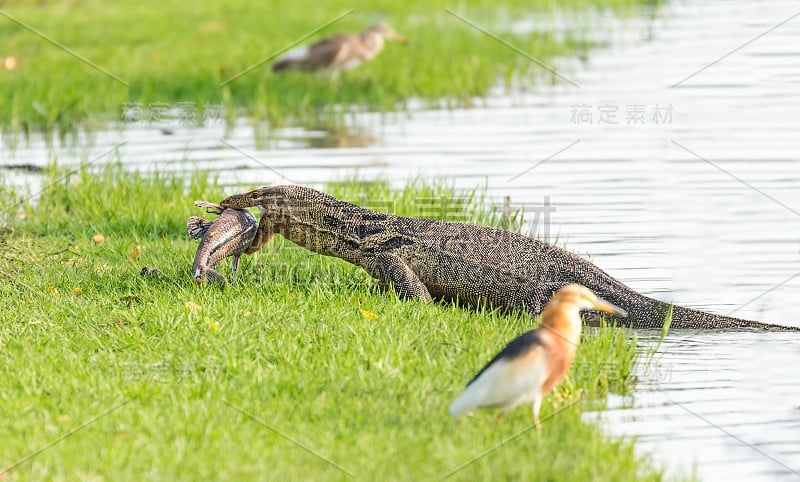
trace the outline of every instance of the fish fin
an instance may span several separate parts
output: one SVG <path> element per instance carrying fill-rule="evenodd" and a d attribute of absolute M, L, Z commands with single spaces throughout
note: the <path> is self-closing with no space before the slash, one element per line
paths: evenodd
<path fill-rule="evenodd" d="M 254 230 L 257 230 L 258 226 L 258 224 L 254 224 L 256 225 L 251 225 L 247 227 L 242 231 L 242 235 L 246 234 Z"/>
<path fill-rule="evenodd" d="M 224 275 L 223 275 L 217 271 L 213 268 L 207 268 L 206 273 L 210 279 L 216 280 L 220 285 L 220 290 L 223 291 L 228 284 L 228 282 Z"/>
<path fill-rule="evenodd" d="M 190 216 L 187 221 L 187 226 L 188 234 L 192 239 L 196 240 L 201 239 L 205 235 L 209 228 L 212 223 L 213 222 L 197 216 Z"/>
<path fill-rule="evenodd" d="M 227 285 L 227 279 L 213 267 L 207 267 L 204 269 L 195 269 L 193 276 L 197 282 L 215 281 L 219 282 L 224 285 Z"/>
<path fill-rule="evenodd" d="M 231 280 L 235 280 L 236 275 L 238 268 L 240 258 L 241 254 L 235 254 L 233 258 L 232 267 L 232 271 Z"/>
<path fill-rule="evenodd" d="M 193 202 L 196 207 L 206 208 L 207 213 L 215 214 L 219 215 L 223 212 L 225 208 L 217 204 L 200 200 Z"/>

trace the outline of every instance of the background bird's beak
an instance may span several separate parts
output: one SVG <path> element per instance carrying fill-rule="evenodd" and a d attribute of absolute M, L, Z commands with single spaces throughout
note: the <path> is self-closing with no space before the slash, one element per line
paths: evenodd
<path fill-rule="evenodd" d="M 627 317 L 628 315 L 627 311 L 603 300 L 598 298 L 594 303 L 594 308 L 598 310 L 616 315 L 622 317 Z"/>
<path fill-rule="evenodd" d="M 392 35 L 392 40 L 403 45 L 408 45 L 408 41 L 404 37 L 400 35 L 395 32 L 393 36 Z"/>

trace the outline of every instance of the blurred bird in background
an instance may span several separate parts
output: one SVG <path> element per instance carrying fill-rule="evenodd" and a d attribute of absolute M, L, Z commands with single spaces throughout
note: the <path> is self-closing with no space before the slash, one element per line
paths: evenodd
<path fill-rule="evenodd" d="M 369 27 L 360 34 L 342 33 L 319 41 L 311 45 L 294 48 L 278 59 L 272 66 L 273 73 L 285 70 L 296 70 L 322 72 L 330 72 L 337 76 L 341 71 L 353 69 L 364 62 L 374 59 L 383 49 L 385 40 L 391 40 L 405 45 L 407 41 L 391 27 L 383 23 L 378 23 Z"/>

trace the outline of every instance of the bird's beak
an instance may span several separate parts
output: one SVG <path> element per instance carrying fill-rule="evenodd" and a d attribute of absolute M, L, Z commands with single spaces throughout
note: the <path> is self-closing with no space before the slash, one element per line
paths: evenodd
<path fill-rule="evenodd" d="M 395 32 L 392 37 L 392 40 L 403 45 L 408 45 L 408 43 L 407 39 L 400 35 Z"/>
<path fill-rule="evenodd" d="M 616 315 L 622 317 L 627 317 L 628 315 L 627 311 L 603 300 L 598 298 L 594 303 L 594 308 L 601 311 Z"/>

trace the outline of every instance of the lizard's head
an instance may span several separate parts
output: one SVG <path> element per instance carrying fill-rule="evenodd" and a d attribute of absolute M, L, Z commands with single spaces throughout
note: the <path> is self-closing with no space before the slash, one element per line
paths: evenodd
<path fill-rule="evenodd" d="M 263 206 L 268 203 L 269 200 L 268 187 L 264 187 L 244 193 L 232 195 L 222 201 L 220 205 L 225 208 L 231 208 L 242 209 L 250 207 Z"/>

